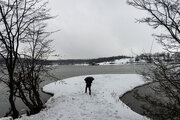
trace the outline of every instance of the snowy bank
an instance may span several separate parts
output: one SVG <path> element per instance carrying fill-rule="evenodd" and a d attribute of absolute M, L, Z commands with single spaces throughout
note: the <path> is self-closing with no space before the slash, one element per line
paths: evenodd
<path fill-rule="evenodd" d="M 135 61 L 135 58 L 121 58 L 123 59 L 118 59 L 114 61 L 108 62 L 102 62 L 97 64 L 102 65 L 118 65 L 131 64 L 144 64 L 147 62 L 144 60 L 140 59 L 139 61 Z"/>
<path fill-rule="evenodd" d="M 102 62 L 98 64 L 100 65 L 121 65 L 125 64 L 130 63 L 131 59 L 132 58 L 125 58 L 121 59 L 118 59 L 114 61 L 108 62 Z"/>
<path fill-rule="evenodd" d="M 141 76 L 136 74 L 107 74 L 103 75 L 92 75 L 95 79 L 92 85 L 92 96 L 84 93 L 85 85 L 84 78 L 88 76 L 81 76 L 69 78 L 62 81 L 58 81 L 47 85 L 43 88 L 44 91 L 49 92 L 54 94 L 54 96 L 48 100 L 46 104 L 47 108 L 42 111 L 38 114 L 30 116 L 24 116 L 19 119 L 26 120 L 147 120 L 148 118 L 142 116 L 136 113 L 119 100 L 119 96 L 139 85 L 145 84 Z"/>

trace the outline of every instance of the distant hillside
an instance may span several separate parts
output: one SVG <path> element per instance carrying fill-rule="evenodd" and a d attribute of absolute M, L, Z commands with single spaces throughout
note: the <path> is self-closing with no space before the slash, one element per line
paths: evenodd
<path fill-rule="evenodd" d="M 52 66 L 52 64 L 65 65 L 81 64 L 87 64 L 98 63 L 105 62 L 109 62 L 117 60 L 124 58 L 131 58 L 127 56 L 114 56 L 112 57 L 105 57 L 93 59 L 71 59 L 57 60 L 48 60 L 46 61 L 42 60 L 43 63 L 49 65 L 51 64 Z M 0 64 L 4 63 L 3 62 L 3 60 L 1 57 L 0 59 Z"/>
<path fill-rule="evenodd" d="M 124 58 L 131 58 L 128 56 L 115 56 L 111 57 L 105 57 L 93 59 L 73 59 L 59 60 L 53 60 L 49 61 L 49 63 L 54 64 L 65 65 L 80 64 L 86 64 L 97 63 L 104 62 L 108 62 Z"/>

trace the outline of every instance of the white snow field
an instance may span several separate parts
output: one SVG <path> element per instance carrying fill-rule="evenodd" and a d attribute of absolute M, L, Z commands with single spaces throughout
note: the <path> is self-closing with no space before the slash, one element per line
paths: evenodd
<path fill-rule="evenodd" d="M 149 120 L 149 119 L 136 113 L 119 100 L 119 96 L 132 89 L 137 86 L 141 85 L 145 83 L 143 80 L 142 76 L 135 74 L 103 74 L 101 75 L 89 75 L 95 78 L 92 84 L 92 95 L 84 94 L 85 85 L 84 78 L 88 76 L 82 76 L 74 77 L 51 83 L 47 85 L 43 88 L 44 91 L 49 92 L 54 94 L 54 96 L 50 98 L 46 104 L 47 107 L 38 114 L 29 116 L 24 116 L 18 120 Z"/>
<path fill-rule="evenodd" d="M 102 62 L 98 64 L 100 65 L 121 65 L 125 64 L 130 63 L 130 60 L 132 59 L 128 58 L 121 58 L 123 59 L 119 59 L 111 62 Z"/>
<path fill-rule="evenodd" d="M 102 62 L 97 64 L 102 65 L 118 65 L 131 64 L 141 64 L 146 63 L 146 61 L 141 59 L 139 61 L 135 61 L 135 58 L 121 58 L 123 59 L 118 59 L 114 61 L 108 62 Z"/>

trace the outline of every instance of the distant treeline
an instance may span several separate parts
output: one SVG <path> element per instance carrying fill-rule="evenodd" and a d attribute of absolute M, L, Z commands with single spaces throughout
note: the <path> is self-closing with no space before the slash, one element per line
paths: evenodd
<path fill-rule="evenodd" d="M 39 60 L 38 64 L 39 63 L 49 65 L 57 64 L 60 65 L 66 65 L 81 64 L 91 64 L 95 63 L 108 62 L 114 61 L 120 59 L 127 58 L 131 58 L 128 56 L 114 56 L 112 57 L 105 57 L 93 59 L 72 59 L 56 60 Z M 1 65 L 3 63 L 3 59 L 1 58 L 0 57 L 0 61 Z M 21 61 L 23 61 L 23 57 L 22 59 L 21 57 Z M 27 61 L 27 59 L 24 59 L 25 60 Z"/>
<path fill-rule="evenodd" d="M 118 60 L 116 59 L 130 58 L 129 56 L 114 56 L 112 57 L 107 57 L 92 59 L 73 59 L 59 60 L 49 60 L 50 64 L 55 64 L 64 65 L 79 64 L 90 64 L 95 63 L 108 62 Z"/>

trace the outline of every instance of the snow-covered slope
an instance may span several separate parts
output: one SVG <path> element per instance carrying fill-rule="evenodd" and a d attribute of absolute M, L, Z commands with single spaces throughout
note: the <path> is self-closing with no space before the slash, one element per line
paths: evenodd
<path fill-rule="evenodd" d="M 110 62 L 102 62 L 98 64 L 100 65 L 120 65 L 130 63 L 131 58 L 122 58 L 124 59 L 120 59 Z"/>
<path fill-rule="evenodd" d="M 123 103 L 119 100 L 119 96 L 128 91 L 139 85 L 144 84 L 144 83 L 140 75 L 134 74 L 108 74 L 104 75 L 92 75 L 95 79 L 92 85 L 92 95 L 85 94 L 84 91 L 85 87 L 84 78 L 88 76 L 82 76 L 65 79 L 62 81 L 55 82 L 45 86 L 43 90 L 54 94 L 54 96 L 48 100 L 47 105 L 46 103 L 47 108 L 42 111 L 38 114 L 27 117 L 26 115 L 19 119 L 26 120 L 146 120 L 148 119 L 134 112 Z"/>
<path fill-rule="evenodd" d="M 135 61 L 135 58 L 121 58 L 123 59 L 118 59 L 114 61 L 108 62 L 102 62 L 97 64 L 102 65 L 118 65 L 131 64 L 142 64 L 146 63 L 146 61 L 141 59 L 139 61 Z"/>

